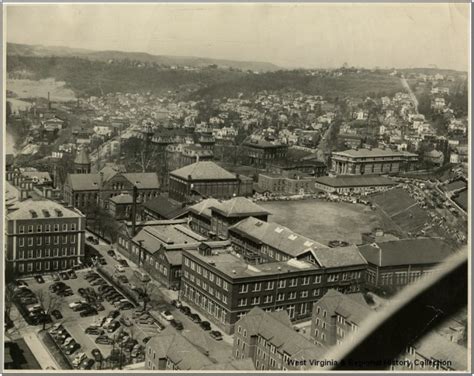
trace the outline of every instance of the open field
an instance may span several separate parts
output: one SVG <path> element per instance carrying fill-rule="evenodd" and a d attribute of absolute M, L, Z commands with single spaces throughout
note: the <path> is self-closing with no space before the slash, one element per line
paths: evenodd
<path fill-rule="evenodd" d="M 258 204 L 271 212 L 269 221 L 281 224 L 295 231 L 295 232 L 325 244 L 332 240 L 343 240 L 352 243 L 360 243 L 361 239 L 361 233 L 368 232 L 377 227 L 384 227 L 383 220 L 377 211 L 373 211 L 367 206 L 345 203 L 328 202 L 319 200 L 303 200 L 299 201 L 285 201 L 259 202 Z"/>
<path fill-rule="evenodd" d="M 37 80 L 21 79 L 7 79 L 7 90 L 8 90 L 16 94 L 19 99 L 24 98 L 35 98 L 39 97 L 46 98 L 48 97 L 48 91 L 50 94 L 51 101 L 68 101 L 75 100 L 76 98 L 73 91 L 65 87 L 65 82 L 61 82 L 50 78 L 48 79 Z"/>

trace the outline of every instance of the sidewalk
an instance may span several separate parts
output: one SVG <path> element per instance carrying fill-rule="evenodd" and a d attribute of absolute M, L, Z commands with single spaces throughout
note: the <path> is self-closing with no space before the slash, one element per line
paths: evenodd
<path fill-rule="evenodd" d="M 37 332 L 33 330 L 29 330 L 24 332 L 23 338 L 28 346 L 31 350 L 40 365 L 42 369 L 53 369 L 60 370 L 61 368 L 56 362 L 49 352 L 44 346 L 40 339 L 38 337 Z"/>

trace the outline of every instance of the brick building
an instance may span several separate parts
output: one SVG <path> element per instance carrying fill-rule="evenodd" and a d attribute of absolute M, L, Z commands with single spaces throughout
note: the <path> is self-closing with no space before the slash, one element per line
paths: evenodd
<path fill-rule="evenodd" d="M 110 171 L 90 174 L 68 174 L 63 190 L 64 199 L 68 205 L 72 206 L 77 208 L 87 215 L 98 206 L 107 210 L 110 204 L 109 199 L 115 196 L 127 193 L 132 196 L 134 187 L 137 187 L 137 201 L 143 203 L 158 196 L 160 192 L 160 185 L 157 173 L 124 173 L 111 170 Z"/>
<path fill-rule="evenodd" d="M 300 321 L 311 316 L 311 305 L 323 295 L 327 288 L 336 288 L 346 292 L 358 292 L 363 282 L 366 264 L 356 249 L 348 247 L 343 255 L 334 248 L 326 250 L 336 251 L 335 255 L 330 252 L 319 255 L 321 265 L 293 259 L 285 261 L 253 265 L 248 264 L 230 247 L 217 249 L 203 244 L 196 250 L 183 250 L 183 257 L 180 298 L 188 303 L 229 334 L 233 332 L 235 323 L 255 306 L 270 310 L 287 310 L 291 320 Z"/>
<path fill-rule="evenodd" d="M 315 188 L 330 193 L 338 193 L 336 194 L 353 193 L 360 194 L 364 193 L 380 191 L 397 185 L 397 182 L 388 178 L 379 176 L 366 176 L 344 176 L 328 177 L 330 176 L 316 178 L 314 182 Z"/>
<path fill-rule="evenodd" d="M 371 315 L 372 310 L 365 300 L 361 293 L 349 294 L 343 294 L 336 290 L 330 289 L 322 298 L 313 305 L 310 335 L 315 344 L 327 348 L 340 344 L 345 338 L 354 334 L 359 328 L 362 322 Z"/>
<path fill-rule="evenodd" d="M 315 185 L 315 177 L 299 172 L 291 172 L 293 173 L 271 174 L 266 173 L 258 175 L 258 187 L 261 192 L 269 192 L 274 194 L 291 195 L 314 193 L 316 192 Z"/>
<path fill-rule="evenodd" d="M 234 335 L 233 350 L 233 356 L 237 359 L 250 357 L 253 361 L 256 370 L 262 371 L 273 370 L 279 370 L 283 371 L 292 370 L 302 370 L 309 369 L 310 364 L 308 360 L 318 360 L 323 358 L 324 350 L 320 347 L 314 344 L 294 330 L 290 319 L 285 311 L 271 312 L 267 312 L 258 307 L 254 307 L 248 314 L 243 317 L 235 324 L 236 328 Z"/>
<path fill-rule="evenodd" d="M 180 202 L 191 202 L 195 201 L 197 197 L 226 199 L 235 196 L 248 196 L 252 194 L 253 188 L 252 182 L 231 173 L 211 161 L 200 161 L 171 172 L 169 180 L 169 197 Z"/>
<path fill-rule="evenodd" d="M 220 201 L 214 198 L 210 198 L 204 200 L 189 207 L 188 213 L 190 222 L 189 223 L 190 227 L 196 232 L 207 237 L 212 230 L 211 219 L 212 221 L 212 213 L 210 208 L 215 205 L 218 205 Z"/>
<path fill-rule="evenodd" d="M 408 171 L 414 169 L 414 165 L 418 160 L 418 155 L 413 153 L 394 151 L 390 149 L 382 149 L 378 148 L 368 149 L 360 148 L 362 149 L 351 149 L 339 152 L 333 152 L 331 158 L 331 172 L 337 175 L 361 175 L 397 173 L 401 171 Z"/>
<path fill-rule="evenodd" d="M 359 247 L 360 252 L 367 261 L 368 265 L 366 276 L 367 280 L 367 286 L 370 288 L 394 288 L 398 289 L 419 279 L 424 275 L 435 272 L 435 270 L 443 267 L 442 262 L 447 258 L 454 253 L 453 247 L 441 238 L 413 238 L 367 244 Z"/>
<path fill-rule="evenodd" d="M 55 271 L 69 269 L 78 264 L 84 256 L 85 218 L 79 211 L 67 208 L 53 201 L 47 200 L 29 200 L 19 201 L 9 208 L 9 213 L 5 216 L 6 242 L 5 248 L 6 272 L 8 277 L 30 274 L 36 274 L 49 273 Z"/>
<path fill-rule="evenodd" d="M 274 142 L 270 142 L 265 140 L 248 140 L 243 143 L 243 155 L 244 159 L 247 164 L 254 165 L 258 167 L 265 168 L 267 164 L 274 162 L 278 160 L 285 160 L 288 149 L 288 145 Z"/>

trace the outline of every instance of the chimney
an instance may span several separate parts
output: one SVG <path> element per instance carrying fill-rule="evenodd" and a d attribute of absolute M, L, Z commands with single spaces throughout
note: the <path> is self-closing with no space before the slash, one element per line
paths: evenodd
<path fill-rule="evenodd" d="M 50 97 L 50 93 L 48 90 L 48 109 L 51 110 L 51 104 Z"/>
<path fill-rule="evenodd" d="M 103 174 L 104 176 L 103 172 L 100 172 L 99 174 L 100 178 L 99 185 L 99 189 L 102 189 L 103 185 Z"/>
<path fill-rule="evenodd" d="M 132 237 L 136 235 L 136 221 L 137 203 L 138 189 L 134 184 L 133 191 L 132 210 Z"/>

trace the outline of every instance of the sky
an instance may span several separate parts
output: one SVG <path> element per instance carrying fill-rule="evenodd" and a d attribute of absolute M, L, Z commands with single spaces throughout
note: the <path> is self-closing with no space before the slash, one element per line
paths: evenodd
<path fill-rule="evenodd" d="M 334 68 L 346 63 L 350 66 L 371 68 L 376 67 L 398 68 L 421 67 L 434 67 L 467 71 L 469 64 L 469 4 L 408 4 L 231 4 L 123 4 L 7 5 L 6 18 L 7 42 L 63 46 L 96 50 L 113 50 L 143 52 L 159 55 L 195 56 L 236 60 L 270 62 L 284 68 Z"/>

